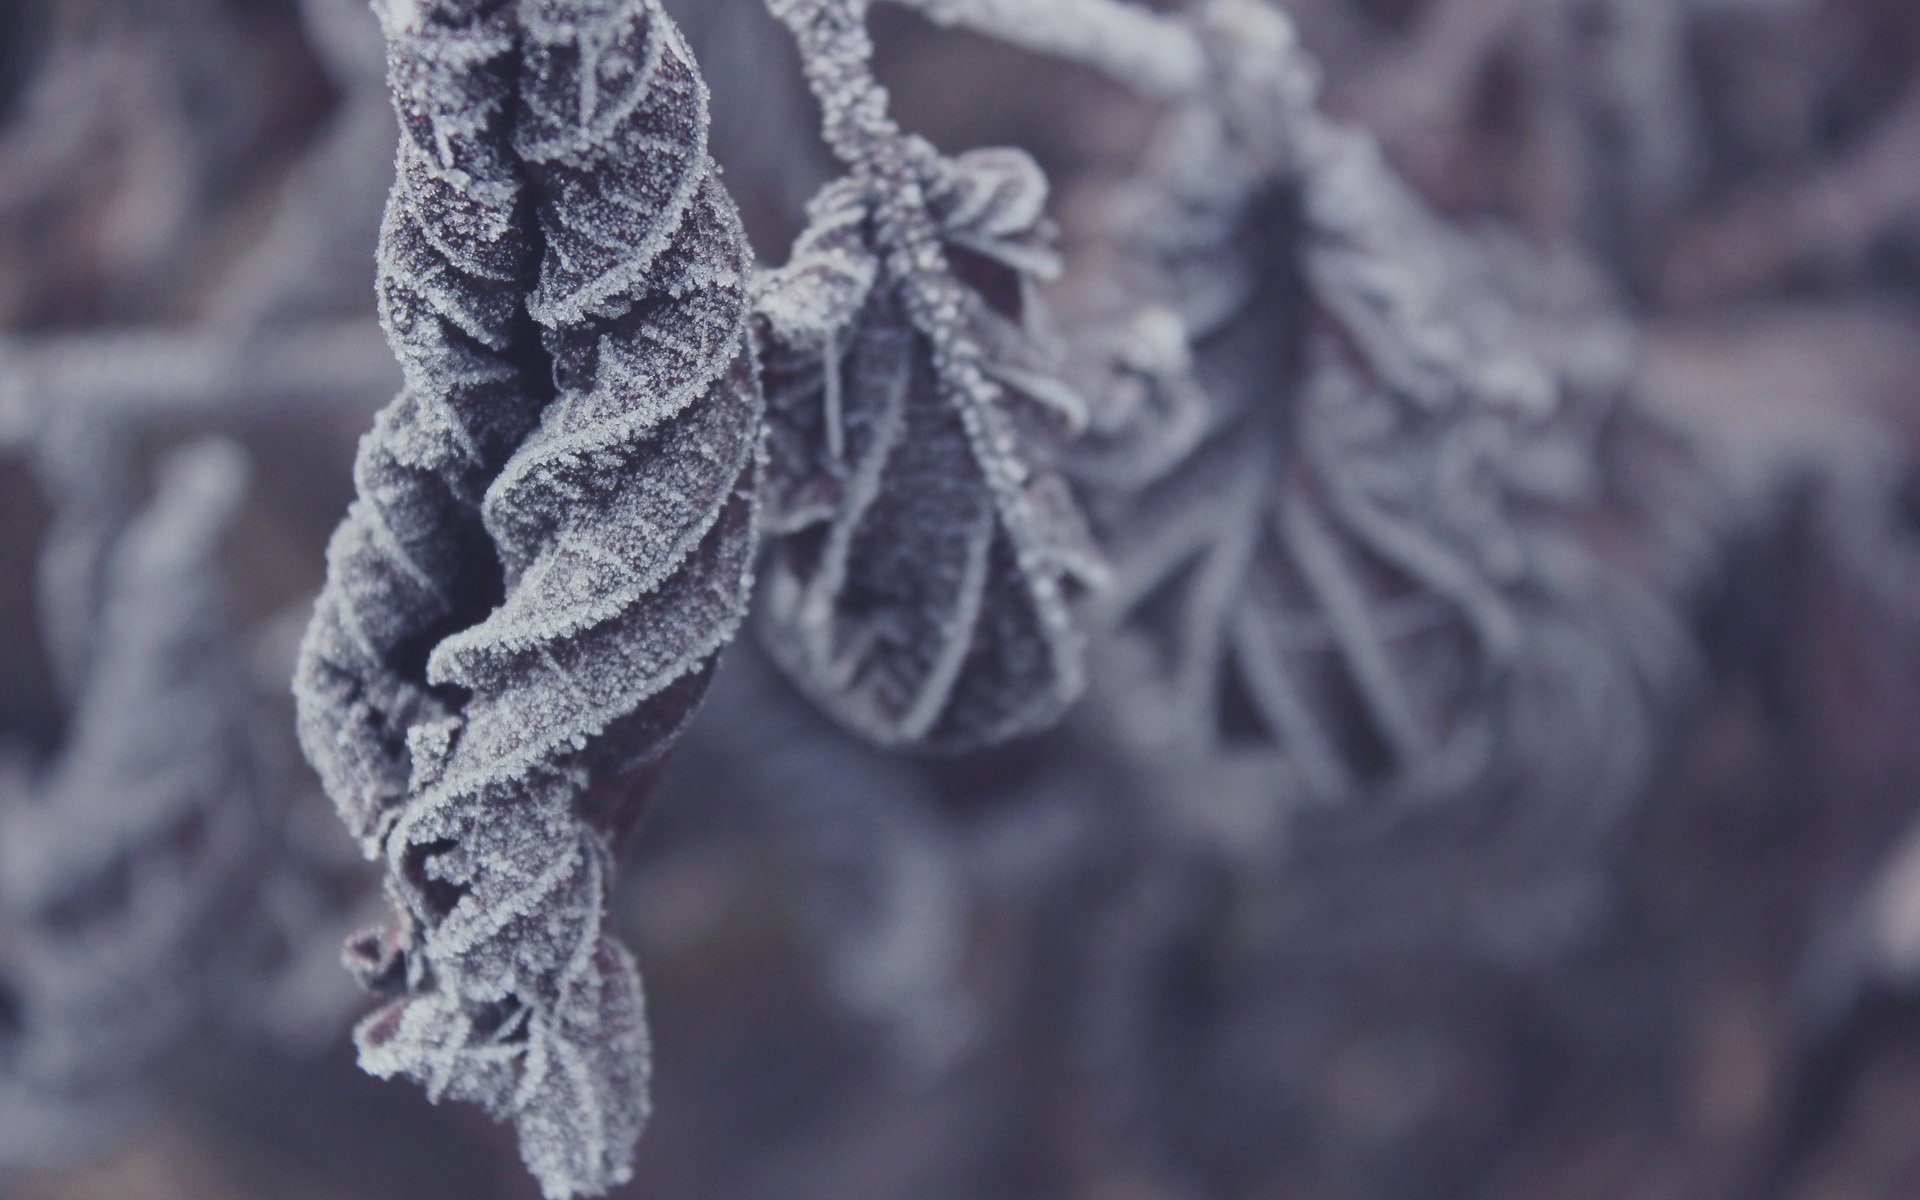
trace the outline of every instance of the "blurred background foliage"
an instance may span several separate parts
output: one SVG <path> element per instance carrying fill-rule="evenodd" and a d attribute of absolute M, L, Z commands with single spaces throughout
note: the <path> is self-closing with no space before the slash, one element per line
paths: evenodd
<path fill-rule="evenodd" d="M 1627 819 L 1599 839 L 1526 822 L 1289 829 L 1272 846 L 1177 815 L 1215 798 L 1121 759 L 1096 715 L 1031 743 L 956 762 L 891 758 L 856 745 L 789 696 L 753 647 L 738 648 L 637 838 L 618 910 L 648 981 L 658 1074 L 632 1196 L 1381 1200 L 1625 1197 L 1896 1200 L 1920 1189 L 1920 616 L 1920 475 L 1856 508 L 1826 502 L 1848 477 L 1848 443 L 1831 478 L 1778 477 L 1771 464 L 1861 423 L 1902 464 L 1920 443 L 1920 11 L 1907 0 L 1296 0 L 1287 7 L 1325 72 L 1327 109 L 1367 131 L 1436 210 L 1584 251 L 1644 347 L 1638 388 L 1774 515 L 1731 543 L 1695 609 L 1708 678 Z M 262 874 L 298 883 L 299 902 L 245 900 L 286 914 L 281 943 L 253 946 L 144 1081 L 160 1101 L 49 1166 L 0 1163 L 0 1190 L 23 1199 L 530 1197 L 508 1136 L 475 1114 L 360 1075 L 344 1033 L 360 1004 L 332 962 L 369 884 L 292 747 L 284 683 L 328 532 L 351 496 L 352 443 L 398 380 L 372 316 L 373 239 L 393 160 L 377 30 L 359 0 L 15 0 L 0 17 L 0 430 L 35 403 L 126 439 L 125 485 L 143 497 L 161 450 L 214 431 L 245 448 L 253 468 L 225 553 L 235 634 L 266 737 Z M 904 122 L 947 150 L 1008 143 L 1029 148 L 1050 172 L 1070 260 L 1099 190 L 1139 161 L 1155 112 L 1094 75 L 891 10 L 880 13 L 881 68 Z M 763 258 L 779 260 L 829 166 L 791 47 L 755 0 L 678 0 L 679 15 L 714 90 L 714 148 Z M 11 454 L 0 467 L 0 729 L 18 759 L 54 756 L 73 736 L 33 565 L 58 522 L 58 476 Z"/>

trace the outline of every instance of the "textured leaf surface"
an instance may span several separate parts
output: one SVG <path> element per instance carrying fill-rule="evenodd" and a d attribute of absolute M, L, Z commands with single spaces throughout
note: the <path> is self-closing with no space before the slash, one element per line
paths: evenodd
<path fill-rule="evenodd" d="M 826 118 L 827 138 L 849 170 L 819 196 L 789 265 L 765 278 L 756 295 L 771 433 L 766 640 L 775 656 L 811 696 L 857 733 L 882 744 L 961 748 L 1031 733 L 1054 720 L 1083 687 L 1083 646 L 1071 601 L 1101 571 L 1073 499 L 1052 462 L 1053 446 L 1082 419 L 1082 402 L 1059 381 L 1051 345 L 1041 332 L 1032 285 L 1054 269 L 1042 172 L 1018 151 L 980 151 L 949 160 L 897 129 L 871 73 L 863 3 L 792 2 L 772 6 L 793 30 Z"/>
<path fill-rule="evenodd" d="M 699 700 L 712 664 L 742 618 L 751 565 L 760 409 L 746 339 L 747 245 L 706 149 L 706 94 L 678 32 L 651 0 L 523 0 L 519 3 L 394 3 L 385 14 L 402 147 L 380 255 L 382 312 L 408 385 L 361 446 L 358 500 L 331 546 L 329 583 L 311 627 L 298 680 L 304 745 L 365 850 L 387 860 L 397 924 L 349 948 L 364 979 L 401 995 L 359 1028 L 363 1065 L 515 1120 L 526 1161 L 550 1197 L 599 1192 L 624 1179 L 645 1112 L 647 1048 L 638 978 L 629 954 L 601 932 L 613 852 L 655 767 Z"/>

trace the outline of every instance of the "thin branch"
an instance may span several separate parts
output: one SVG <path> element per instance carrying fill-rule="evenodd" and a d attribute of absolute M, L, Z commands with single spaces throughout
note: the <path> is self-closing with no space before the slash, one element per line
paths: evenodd
<path fill-rule="evenodd" d="M 392 395 L 400 379 L 379 330 L 367 319 L 308 323 L 258 338 L 221 330 L 55 335 L 0 342 L 0 448 L 18 446 L 30 437 L 45 413 L 93 405 L 129 421 L 214 420 L 245 422 L 285 415 L 290 406 L 317 402 L 373 406 Z"/>
<path fill-rule="evenodd" d="M 1063 58 L 1088 66 L 1139 92 L 1163 100 L 1179 99 L 1199 91 L 1208 82 L 1209 59 L 1199 38 L 1184 23 L 1119 0 L 891 0 L 898 5 L 913 9 L 938 26 L 969 30 L 1036 53 Z"/>

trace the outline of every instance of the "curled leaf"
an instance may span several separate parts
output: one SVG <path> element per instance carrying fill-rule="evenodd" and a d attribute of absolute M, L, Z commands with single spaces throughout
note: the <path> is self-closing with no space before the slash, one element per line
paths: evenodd
<path fill-rule="evenodd" d="M 639 983 L 630 955 L 602 932 L 613 855 L 658 764 L 701 699 L 713 663 L 741 621 L 751 574 L 760 405 L 746 342 L 747 244 L 706 148 L 706 93 L 680 35 L 653 0 L 426 0 L 384 12 L 403 149 L 381 249 L 382 310 L 408 385 L 361 447 L 358 500 L 331 546 L 329 575 L 298 674 L 303 743 L 366 852 L 386 859 L 395 925 L 353 944 L 348 957 L 366 982 L 399 997 L 359 1027 L 363 1065 L 514 1120 L 525 1159 L 549 1197 L 601 1192 L 623 1179 L 646 1111 L 647 1050 Z"/>

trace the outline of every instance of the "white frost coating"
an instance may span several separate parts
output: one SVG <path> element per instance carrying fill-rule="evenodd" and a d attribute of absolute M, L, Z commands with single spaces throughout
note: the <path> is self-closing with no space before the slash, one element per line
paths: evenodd
<path fill-rule="evenodd" d="M 349 946 L 349 963 L 371 987 L 397 996 L 358 1029 L 366 1069 L 417 1079 L 433 1097 L 470 1101 L 517 1125 L 523 1158 L 549 1197 L 599 1193 L 624 1180 L 647 1109 L 648 1050 L 639 980 L 630 955 L 602 932 L 612 862 L 660 762 L 701 699 L 714 662 L 741 622 L 750 585 L 761 418 L 757 383 L 746 347 L 749 250 L 706 147 L 706 92 L 680 36 L 654 0 L 428 0 L 387 12 L 390 76 L 404 137 L 381 249 L 381 312 L 408 385 L 363 443 L 356 474 L 360 497 L 329 548 L 330 571 L 296 678 L 303 744 L 366 853 L 387 863 L 394 924 Z"/>
<path fill-rule="evenodd" d="M 769 7 L 793 30 L 824 115 L 826 140 L 849 170 L 818 197 L 789 266 L 764 278 L 755 294 L 770 423 L 769 526 L 774 532 L 764 631 L 774 656 L 813 698 L 855 732 L 878 743 L 963 749 L 1032 732 L 1055 720 L 1083 687 L 1083 644 L 1072 604 L 1076 589 L 1100 582 L 1103 571 L 1067 487 L 1051 466 L 1052 445 L 1084 421 L 1084 404 L 1058 378 L 1057 352 L 1037 321 L 1033 282 L 1056 269 L 1044 218 L 1045 178 L 1028 157 L 1012 150 L 978 151 L 949 160 L 897 128 L 871 72 L 864 3 L 778 0 Z"/>

